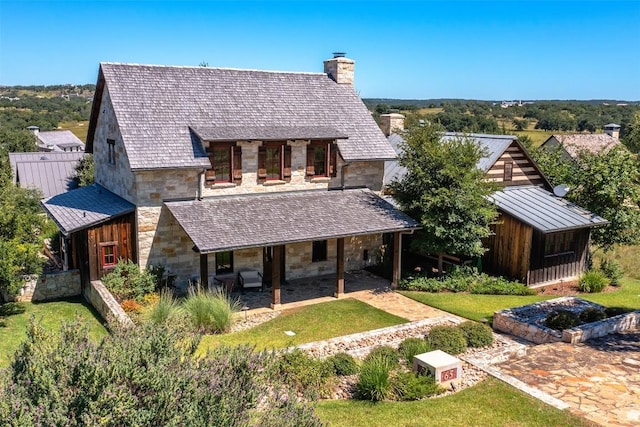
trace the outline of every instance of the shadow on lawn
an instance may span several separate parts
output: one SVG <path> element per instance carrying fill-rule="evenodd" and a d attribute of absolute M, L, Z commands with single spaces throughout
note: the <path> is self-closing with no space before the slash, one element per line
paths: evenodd
<path fill-rule="evenodd" d="M 24 304 L 17 302 L 8 302 L 0 305 L 0 327 L 6 327 L 5 318 L 10 316 L 22 314 L 26 311 L 26 307 Z"/>

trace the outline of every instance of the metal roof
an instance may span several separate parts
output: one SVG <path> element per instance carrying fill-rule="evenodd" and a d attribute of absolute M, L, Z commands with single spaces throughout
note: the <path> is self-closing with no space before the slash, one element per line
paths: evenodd
<path fill-rule="evenodd" d="M 206 253 L 256 247 L 387 232 L 406 231 L 419 228 L 418 223 L 369 190 L 363 189 L 345 190 L 318 190 L 221 197 L 201 200 L 170 202 L 164 203 L 201 253 Z"/>
<path fill-rule="evenodd" d="M 135 206 L 129 202 L 97 184 L 92 185 L 57 195 L 41 201 L 41 204 L 50 217 L 55 221 L 61 232 L 65 235 L 96 225 L 135 210 Z"/>
<path fill-rule="evenodd" d="M 500 210 L 544 233 L 591 227 L 607 224 L 607 220 L 551 193 L 537 186 L 516 186 L 505 188 L 492 194 L 490 198 Z"/>
<path fill-rule="evenodd" d="M 34 188 L 40 190 L 43 198 L 50 197 L 77 188 L 77 185 L 73 179 L 77 162 L 63 161 L 38 161 L 34 162 L 16 162 L 16 183 L 23 188 Z"/>
<path fill-rule="evenodd" d="M 298 73 L 227 69 L 204 67 L 179 67 L 129 64 L 101 63 L 97 93 L 104 87 L 112 104 L 132 170 L 177 167 L 211 167 L 208 158 L 200 144 L 194 144 L 189 127 L 196 129 L 213 126 L 230 127 L 287 127 L 291 129 L 311 127 L 331 127 L 349 139 L 338 139 L 339 154 L 347 161 L 368 160 L 383 160 L 395 158 L 395 154 L 364 104 L 351 86 L 338 84 L 322 73 Z M 87 148 L 92 151 L 93 138 L 101 99 L 94 103 Z"/>
<path fill-rule="evenodd" d="M 19 152 L 9 153 L 9 159 L 12 170 L 14 185 L 16 182 L 17 169 L 15 165 L 19 162 L 31 162 L 60 161 L 67 161 L 73 163 L 74 165 L 78 163 L 81 158 L 85 155 L 85 152 Z"/>

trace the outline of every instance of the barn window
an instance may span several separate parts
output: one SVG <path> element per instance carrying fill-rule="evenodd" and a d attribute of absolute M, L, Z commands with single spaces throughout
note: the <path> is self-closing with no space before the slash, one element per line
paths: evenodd
<path fill-rule="evenodd" d="M 101 259 L 102 269 L 107 268 L 114 267 L 117 263 L 117 244 L 113 242 L 108 242 L 110 243 L 105 243 L 101 244 Z"/>
<path fill-rule="evenodd" d="M 215 254 L 216 268 L 216 275 L 229 273 L 233 272 L 233 251 L 228 251 L 226 252 L 218 252 Z"/>
<path fill-rule="evenodd" d="M 504 175 L 503 180 L 506 181 L 512 181 L 513 171 L 513 161 L 509 160 L 504 162 Z"/>
<path fill-rule="evenodd" d="M 108 153 L 108 164 L 113 165 L 115 165 L 115 140 L 111 139 L 107 139 Z"/>
<path fill-rule="evenodd" d="M 313 241 L 312 252 L 312 262 L 327 261 L 327 240 L 322 240 L 320 241 Z"/>

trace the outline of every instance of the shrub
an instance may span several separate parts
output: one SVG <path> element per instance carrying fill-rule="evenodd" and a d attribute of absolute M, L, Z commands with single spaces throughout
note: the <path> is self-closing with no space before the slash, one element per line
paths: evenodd
<path fill-rule="evenodd" d="M 486 325 L 471 321 L 466 321 L 457 326 L 462 332 L 466 340 L 467 346 L 472 348 L 488 346 L 492 344 L 494 339 L 492 329 Z"/>
<path fill-rule="evenodd" d="M 392 380 L 394 395 L 399 400 L 406 401 L 419 400 L 425 397 L 437 395 L 445 391 L 444 389 L 437 384 L 432 376 L 428 375 L 418 375 L 412 372 L 401 372 L 394 376 Z"/>
<path fill-rule="evenodd" d="M 479 280 L 473 283 L 470 289 L 470 293 L 475 294 L 498 295 L 519 295 L 517 296 L 533 295 L 537 292 L 520 283 L 510 281 L 501 277 L 492 277 L 485 274 L 479 277 Z"/>
<path fill-rule="evenodd" d="M 365 362 L 372 358 L 381 357 L 388 361 L 392 367 L 396 367 L 399 363 L 399 353 L 393 348 L 389 346 L 377 346 L 369 353 L 365 359 Z"/>
<path fill-rule="evenodd" d="M 442 325 L 433 327 L 428 334 L 427 339 L 432 349 L 437 350 L 441 350 L 449 354 L 455 355 L 464 352 L 466 349 L 466 340 L 461 330 L 454 326 L 448 326 Z"/>
<path fill-rule="evenodd" d="M 370 355 L 371 357 L 366 358 L 360 370 L 358 381 L 356 385 L 356 398 L 363 400 L 380 401 L 389 399 L 393 394 L 393 386 L 390 373 L 394 366 L 387 357 L 381 354 Z"/>
<path fill-rule="evenodd" d="M 112 272 L 108 273 L 102 277 L 103 284 L 113 293 L 114 297 L 120 301 L 131 299 L 142 302 L 145 295 L 154 291 L 155 285 L 153 276 L 146 271 L 141 271 L 138 266 L 130 260 L 126 260 L 120 259 L 114 268 Z"/>
<path fill-rule="evenodd" d="M 399 346 L 398 351 L 403 358 L 410 364 L 413 363 L 413 359 L 416 355 L 428 352 L 432 349 L 429 344 L 426 340 L 419 338 L 406 338 Z"/>
<path fill-rule="evenodd" d="M 329 379 L 333 374 L 333 367 L 328 361 L 324 360 L 315 359 L 299 349 L 294 349 L 293 351 L 281 354 L 275 366 L 275 375 L 298 392 L 313 398 L 321 397 L 328 389 Z"/>
<path fill-rule="evenodd" d="M 624 276 L 624 271 L 616 261 L 612 260 L 603 260 L 600 267 L 601 270 L 610 281 L 611 285 L 616 286 L 620 286 L 620 279 Z"/>
<path fill-rule="evenodd" d="M 334 371 L 336 375 L 341 376 L 346 376 L 355 374 L 359 372 L 359 367 L 357 363 L 352 356 L 347 353 L 342 352 L 336 354 L 332 356 L 327 359 L 328 363 L 332 366 Z"/>
<path fill-rule="evenodd" d="M 454 270 L 450 275 L 441 278 L 418 277 L 413 279 L 402 281 L 400 285 L 401 289 L 413 291 L 438 292 L 446 291 L 455 292 L 468 292 L 476 294 L 507 295 L 534 295 L 535 291 L 522 284 L 517 282 L 513 282 L 501 277 L 490 276 L 484 273 L 478 273 L 475 269 L 462 268 Z"/>
<path fill-rule="evenodd" d="M 146 313 L 146 319 L 153 324 L 160 325 L 166 323 L 168 319 L 180 313 L 181 312 L 181 308 L 178 302 L 170 291 L 164 290 L 163 289 L 157 302 L 149 308 L 149 309 Z"/>
<path fill-rule="evenodd" d="M 633 311 L 633 310 L 628 308 L 622 307 L 607 307 L 606 309 L 605 307 L 605 312 L 608 318 L 613 317 L 627 313 Z"/>
<path fill-rule="evenodd" d="M 579 290 L 582 292 L 595 293 L 600 292 L 606 287 L 608 283 L 608 279 L 601 271 L 595 270 L 591 270 L 584 273 L 580 279 L 579 286 Z"/>
<path fill-rule="evenodd" d="M 121 306 L 123 310 L 127 313 L 135 313 L 139 312 L 142 308 L 142 305 L 136 301 L 134 300 L 128 299 L 123 301 L 122 300 Z"/>
<path fill-rule="evenodd" d="M 196 330 L 203 333 L 218 333 L 227 332 L 231 326 L 233 314 L 239 311 L 239 302 L 236 300 L 231 300 L 227 294 L 222 291 L 217 291 L 213 293 L 201 290 L 191 291 L 183 304 L 184 308 L 188 314 L 193 325 Z"/>
<path fill-rule="evenodd" d="M 569 310 L 559 309 L 549 314 L 545 320 L 545 325 L 551 329 L 560 330 L 569 329 L 578 325 L 580 322 L 577 314 Z"/>
<path fill-rule="evenodd" d="M 430 278 L 422 276 L 416 278 L 400 281 L 399 288 L 403 290 L 416 291 L 431 292 L 435 293 L 440 292 L 447 289 L 447 284 L 442 280 L 435 278 Z"/>
<path fill-rule="evenodd" d="M 579 315 L 579 320 L 584 323 L 590 323 L 605 319 L 607 315 L 605 311 L 594 307 L 589 307 L 582 311 Z"/>

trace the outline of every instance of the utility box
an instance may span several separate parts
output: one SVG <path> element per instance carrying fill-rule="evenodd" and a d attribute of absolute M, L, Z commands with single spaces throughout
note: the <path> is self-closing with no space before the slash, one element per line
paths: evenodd
<path fill-rule="evenodd" d="M 413 367 L 414 372 L 423 374 L 428 372 L 435 377 L 435 382 L 446 388 L 450 388 L 452 384 L 457 387 L 462 379 L 461 360 L 440 350 L 437 350 L 425 353 L 414 356 Z"/>

